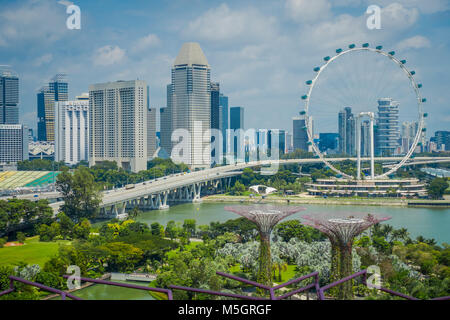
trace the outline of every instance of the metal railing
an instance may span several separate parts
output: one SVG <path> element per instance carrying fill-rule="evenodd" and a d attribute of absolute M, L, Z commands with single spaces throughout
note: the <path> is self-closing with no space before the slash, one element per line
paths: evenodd
<path fill-rule="evenodd" d="M 255 287 L 269 291 L 270 300 L 279 300 L 284 299 L 293 295 L 297 293 L 305 291 L 315 287 L 317 292 L 319 288 L 319 283 L 318 272 L 314 272 L 310 274 L 297 278 L 273 287 L 261 284 L 257 282 L 246 279 L 225 273 L 221 272 L 216 272 L 216 274 L 243 283 L 251 285 Z M 221 292 L 203 289 L 188 287 L 169 285 L 169 288 L 176 290 L 181 290 L 208 294 L 212 295 L 223 296 L 241 299 L 250 300 L 268 300 L 267 298 L 261 297 L 256 297 L 252 296 Z M 302 281 L 309 278 L 314 278 L 314 282 L 304 287 L 296 289 L 287 293 L 277 297 L 275 294 L 275 291 L 285 287 Z"/>
<path fill-rule="evenodd" d="M 325 300 L 324 293 L 327 290 L 331 288 L 358 277 L 361 276 L 363 277 L 363 284 L 367 286 L 367 269 L 360 271 L 341 279 L 327 285 L 318 289 L 318 300 Z M 371 288 L 376 289 L 390 294 L 396 296 L 404 298 L 410 300 L 420 300 L 420 299 L 406 295 L 402 293 L 398 292 L 385 288 L 381 287 L 377 288 L 373 287 Z M 441 297 L 444 298 L 446 297 Z"/>
<path fill-rule="evenodd" d="M 116 286 L 121 287 L 167 294 L 168 300 L 173 300 L 173 294 L 171 289 L 187 291 L 227 297 L 248 300 L 281 300 L 289 297 L 295 294 L 314 288 L 317 294 L 317 300 L 325 300 L 324 292 L 347 281 L 350 281 L 355 278 L 362 276 L 362 283 L 367 286 L 367 269 L 365 269 L 329 284 L 322 287 L 319 286 L 319 272 L 314 272 L 272 287 L 253 281 L 222 272 L 216 272 L 218 275 L 265 290 L 269 291 L 269 298 L 223 292 L 173 285 L 169 285 L 169 289 L 147 287 L 133 284 L 121 283 L 104 280 L 87 278 L 82 277 L 78 278 L 81 281 L 92 283 Z M 69 298 L 75 300 L 82 300 L 82 299 L 67 292 L 14 276 L 9 276 L 10 282 L 9 289 L 0 292 L 0 297 L 6 295 L 15 291 L 14 282 L 16 281 L 28 285 L 36 287 L 45 291 L 54 293 L 60 295 L 62 300 Z M 303 287 L 295 289 L 279 296 L 276 296 L 275 291 L 293 284 L 297 283 L 310 278 L 314 278 L 313 282 Z M 382 287 L 369 287 L 396 296 L 410 300 L 420 300 L 420 299 Z M 431 299 L 432 300 L 450 300 L 450 296 L 444 296 Z M 66 279 L 70 277 L 69 275 L 63 275 Z"/>
<path fill-rule="evenodd" d="M 44 285 L 39 283 L 34 282 L 21 278 L 14 276 L 9 276 L 10 281 L 10 285 L 8 290 L 1 292 L 0 291 L 0 296 L 2 296 L 11 293 L 15 290 L 14 285 L 14 281 L 20 282 L 25 284 L 28 285 L 36 287 L 45 291 L 55 293 L 60 295 L 62 300 L 66 300 L 66 296 L 67 297 L 73 300 L 82 300 L 82 299 L 64 291 L 50 287 Z"/>
<path fill-rule="evenodd" d="M 150 287 L 131 284 L 114 282 L 105 280 L 95 279 L 80 277 L 81 278 L 76 278 L 81 281 L 99 284 L 102 284 L 115 286 L 128 288 L 141 290 L 150 291 L 161 293 L 165 293 L 168 297 L 168 300 L 173 300 L 173 295 L 171 290 L 169 289 L 155 288 Z M 62 276 L 65 278 L 69 278 L 71 276 L 67 275 Z"/>

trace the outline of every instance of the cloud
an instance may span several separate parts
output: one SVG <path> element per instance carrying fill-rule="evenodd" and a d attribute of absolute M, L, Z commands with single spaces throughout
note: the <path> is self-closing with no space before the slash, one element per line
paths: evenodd
<path fill-rule="evenodd" d="M 417 8 L 408 8 L 399 3 L 391 3 L 391 4 L 381 9 L 381 28 L 388 30 L 402 30 L 406 29 L 410 27 L 416 23 L 419 17 L 419 12 Z"/>
<path fill-rule="evenodd" d="M 13 5 L 9 7 L 3 4 L 1 5 L 4 6 L 0 12 L 0 46 L 5 46 L 13 47 L 18 44 L 23 43 L 38 43 L 41 45 L 45 43 L 51 43 L 62 38 L 67 31 L 65 20 L 66 20 L 65 11 L 61 6 L 57 6 L 54 2 L 44 1 L 39 2 L 30 0 L 21 2 L 19 6 Z"/>
<path fill-rule="evenodd" d="M 303 23 L 308 22 L 312 22 L 325 19 L 331 16 L 331 3 L 327 0 L 316 0 L 312 1 L 308 0 L 287 0 L 285 4 L 285 9 L 288 16 L 295 21 Z"/>
<path fill-rule="evenodd" d="M 120 62 L 124 59 L 126 55 L 125 50 L 121 49 L 119 46 L 115 46 L 107 45 L 96 50 L 93 57 L 93 61 L 94 65 L 102 66 L 106 66 L 115 64 Z"/>
<path fill-rule="evenodd" d="M 448 0 L 396 0 L 395 3 L 399 4 L 406 8 L 414 8 L 425 14 L 431 14 L 446 11 L 450 9 L 450 4 Z M 380 0 L 376 2 L 378 2 L 380 6 L 386 6 L 392 3 L 392 0 Z M 372 3 L 374 0 L 367 0 L 367 3 Z"/>
<path fill-rule="evenodd" d="M 52 61 L 53 57 L 54 56 L 50 53 L 46 54 L 43 54 L 45 55 L 39 57 L 34 60 L 33 64 L 35 67 L 39 67 L 45 64 L 47 64 Z"/>
<path fill-rule="evenodd" d="M 160 45 L 160 41 L 159 37 L 155 34 L 148 34 L 148 35 L 142 38 L 138 39 L 131 49 L 131 51 L 135 53 L 144 51 L 146 49 Z"/>
<path fill-rule="evenodd" d="M 227 4 L 222 4 L 218 7 L 209 10 L 193 21 L 189 22 L 186 29 L 182 33 L 185 38 L 196 39 L 217 42 L 232 41 L 234 45 L 240 42 L 253 43 L 267 39 L 274 35 L 276 27 L 276 22 L 275 18 L 261 14 L 256 8 L 247 8 L 239 10 L 231 10 Z"/>
<path fill-rule="evenodd" d="M 398 44 L 398 50 L 417 49 L 431 47 L 431 43 L 430 42 L 427 38 L 423 36 L 418 35 L 406 39 L 402 41 Z"/>

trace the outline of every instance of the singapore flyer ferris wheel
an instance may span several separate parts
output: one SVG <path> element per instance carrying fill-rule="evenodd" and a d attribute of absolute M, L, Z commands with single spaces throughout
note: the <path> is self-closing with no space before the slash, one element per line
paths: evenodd
<path fill-rule="evenodd" d="M 322 65 L 314 67 L 315 77 L 306 81 L 307 91 L 301 98 L 304 103 L 304 108 L 299 114 L 304 117 L 308 144 L 317 157 L 340 177 L 351 179 L 380 179 L 388 177 L 405 164 L 412 156 L 418 146 L 420 147 L 425 133 L 425 119 L 428 114 L 422 110 L 426 101 L 421 94 L 422 84 L 415 79 L 416 72 L 406 67 L 406 60 L 396 58 L 394 51 L 384 51 L 382 46 L 371 48 L 367 42 L 358 47 L 354 44 L 349 45 L 347 49 L 337 49 L 334 56 L 324 56 Z M 332 152 L 351 158 L 356 158 L 357 168 L 355 177 L 332 165 Z M 394 162 L 388 169 L 375 172 L 375 160 Z M 325 141 L 326 135 L 338 138 L 334 150 L 328 149 L 329 140 Z M 319 137 L 315 132 L 321 132 Z M 335 133 L 322 133 L 331 131 Z"/>

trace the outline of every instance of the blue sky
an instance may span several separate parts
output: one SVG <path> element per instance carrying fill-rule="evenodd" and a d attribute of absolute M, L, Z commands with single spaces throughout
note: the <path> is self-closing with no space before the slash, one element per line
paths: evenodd
<path fill-rule="evenodd" d="M 150 87 L 150 105 L 157 108 L 166 106 L 166 86 L 170 81 L 170 68 L 184 41 L 199 41 L 211 66 L 212 80 L 220 82 L 222 92 L 229 96 L 230 106 L 245 106 L 245 127 L 293 129 L 291 118 L 301 110 L 300 98 L 307 89 L 303 82 L 313 76 L 312 68 L 321 63 L 322 57 L 333 54 L 335 49 L 353 43 L 383 44 L 386 49 L 395 50 L 398 56 L 408 59 L 408 66 L 417 72 L 416 78 L 423 83 L 423 95 L 427 97 L 428 131 L 450 130 L 450 61 L 450 1 L 444 0 L 334 0 L 225 1 L 181 0 L 159 1 L 73 0 L 81 9 L 81 30 L 67 30 L 66 25 L 66 7 L 55 0 L 27 0 L 15 1 L 1 0 L 0 5 L 0 65 L 7 64 L 20 75 L 20 106 L 21 122 L 36 128 L 36 91 L 57 72 L 68 73 L 70 98 L 87 91 L 89 84 L 118 80 L 145 79 Z M 381 7 L 381 30 L 369 30 L 366 26 L 366 8 L 373 3 Z"/>

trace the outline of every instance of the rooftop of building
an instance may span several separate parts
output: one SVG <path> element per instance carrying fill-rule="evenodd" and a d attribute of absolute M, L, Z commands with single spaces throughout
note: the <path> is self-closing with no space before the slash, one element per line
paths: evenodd
<path fill-rule="evenodd" d="M 174 66 L 186 65 L 188 66 L 197 65 L 210 66 L 198 42 L 188 42 L 183 44 L 174 63 Z"/>

